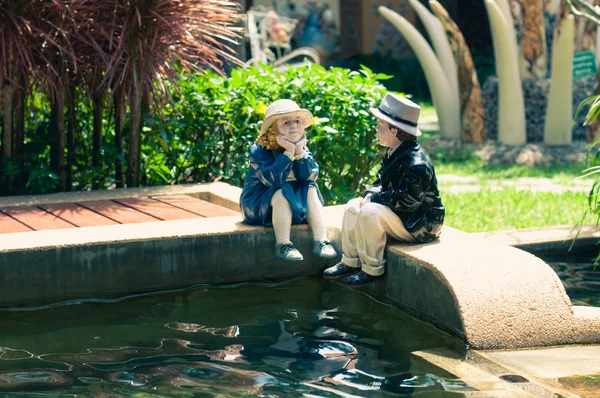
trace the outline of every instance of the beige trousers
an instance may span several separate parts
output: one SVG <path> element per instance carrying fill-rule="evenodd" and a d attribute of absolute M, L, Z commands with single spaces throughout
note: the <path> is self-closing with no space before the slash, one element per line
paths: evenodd
<path fill-rule="evenodd" d="M 276 239 L 276 243 L 290 243 L 290 237 L 292 221 L 292 213 L 290 205 L 281 190 L 277 190 L 274 194 L 271 200 L 272 212 L 272 222 Z M 308 190 L 307 205 L 307 220 L 313 233 L 313 239 L 320 241 L 327 240 L 326 226 L 323 220 L 321 212 L 322 205 L 319 199 L 317 191 L 314 186 L 310 186 Z"/>
<path fill-rule="evenodd" d="M 360 207 L 361 198 L 357 198 L 349 201 L 345 208 L 342 226 L 342 262 L 351 268 L 360 268 L 369 275 L 378 276 L 383 274 L 385 270 L 385 261 L 384 254 L 388 234 L 399 241 L 414 242 L 414 238 L 405 228 L 399 217 L 388 206 L 369 202 Z"/>

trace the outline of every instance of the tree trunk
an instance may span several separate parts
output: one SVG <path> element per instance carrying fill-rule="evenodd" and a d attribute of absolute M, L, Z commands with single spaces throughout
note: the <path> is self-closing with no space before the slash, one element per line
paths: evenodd
<path fill-rule="evenodd" d="M 73 173 L 75 150 L 76 114 L 75 110 L 76 104 L 76 87 L 74 83 L 70 83 L 68 88 L 67 101 L 68 101 L 67 110 L 68 125 L 67 132 L 67 141 L 66 146 L 67 146 L 66 169 L 66 191 L 72 191 L 73 177 Z"/>
<path fill-rule="evenodd" d="M 99 177 L 102 165 L 102 149 L 103 135 L 102 126 L 105 95 L 97 89 L 92 95 L 93 107 L 93 139 L 92 162 L 92 166 Z M 93 189 L 98 189 L 100 186 L 100 181 L 96 178 L 93 182 Z"/>
<path fill-rule="evenodd" d="M 52 152 L 53 156 L 52 164 L 54 171 L 59 177 L 59 191 L 64 192 L 66 188 L 65 148 L 65 126 L 64 103 L 64 87 L 61 82 L 57 82 L 56 89 L 53 98 L 51 123 L 52 131 L 54 134 L 54 147 Z"/>
<path fill-rule="evenodd" d="M 545 5 L 543 0 L 511 0 L 510 2 L 514 20 L 516 33 L 519 38 L 519 56 L 521 79 L 545 79 L 548 73 L 547 66 L 548 64 L 544 12 Z"/>
<path fill-rule="evenodd" d="M 123 163 L 122 159 L 124 158 L 123 139 L 124 109 L 124 100 L 122 91 L 119 87 L 114 93 L 115 125 L 115 144 L 117 151 L 117 158 L 115 161 L 115 177 L 116 187 L 120 188 L 124 187 Z"/>
<path fill-rule="evenodd" d="M 460 88 L 459 91 L 461 122 L 462 130 L 461 137 L 462 141 L 469 142 L 482 142 L 486 140 L 487 136 L 487 131 L 485 125 L 485 115 L 482 103 L 481 90 L 480 86 L 471 54 L 465 39 L 460 30 L 448 13 L 438 1 L 431 1 L 430 5 L 433 11 L 438 18 L 444 29 L 454 56 L 457 69 L 458 84 Z"/>
<path fill-rule="evenodd" d="M 127 161 L 128 165 L 127 170 L 127 187 L 135 187 L 139 185 L 140 161 L 140 148 L 141 144 L 140 135 L 141 113 L 141 104 L 142 100 L 141 83 L 137 82 L 134 86 L 130 100 L 130 124 Z"/>
<path fill-rule="evenodd" d="M 596 50 L 596 37 L 597 27 L 595 23 L 585 18 L 576 18 L 576 26 L 575 51 L 592 51 L 597 57 Z M 600 6 L 600 0 L 591 0 L 587 2 L 596 6 Z"/>
<path fill-rule="evenodd" d="M 2 165 L 5 166 L 12 160 L 12 136 L 13 132 L 12 128 L 13 100 L 17 85 L 15 80 L 9 84 L 4 86 L 2 90 L 3 102 L 4 106 L 3 113 L 3 128 L 2 151 Z M 7 182 L 6 186 L 2 190 L 2 194 L 9 194 L 13 191 L 14 177 L 10 171 L 5 174 Z"/>
<path fill-rule="evenodd" d="M 13 145 L 14 151 L 13 153 L 15 161 L 19 168 L 19 177 L 17 180 L 15 188 L 17 192 L 20 192 L 24 186 L 24 160 L 23 149 L 24 135 L 25 113 L 25 105 L 26 95 L 24 85 L 24 79 L 21 79 L 21 86 L 16 90 L 14 108 L 15 106 L 15 120 L 14 141 Z"/>

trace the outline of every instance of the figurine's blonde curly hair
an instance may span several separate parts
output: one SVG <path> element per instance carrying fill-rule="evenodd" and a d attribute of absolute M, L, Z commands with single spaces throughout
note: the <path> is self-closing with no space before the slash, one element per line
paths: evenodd
<path fill-rule="evenodd" d="M 267 150 L 278 150 L 283 149 L 277 142 L 278 128 L 275 122 L 264 134 L 260 134 L 256 141 L 256 143 Z"/>

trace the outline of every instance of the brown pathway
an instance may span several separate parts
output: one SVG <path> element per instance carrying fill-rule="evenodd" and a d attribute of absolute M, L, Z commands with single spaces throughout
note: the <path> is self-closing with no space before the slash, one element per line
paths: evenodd
<path fill-rule="evenodd" d="M 170 195 L 106 200 L 84 201 L 73 203 L 41 204 L 34 206 L 0 207 L 0 234 L 7 233 L 70 228 L 149 222 L 167 220 L 173 220 L 214 217 L 238 215 L 240 213 L 188 195 L 178 194 Z"/>

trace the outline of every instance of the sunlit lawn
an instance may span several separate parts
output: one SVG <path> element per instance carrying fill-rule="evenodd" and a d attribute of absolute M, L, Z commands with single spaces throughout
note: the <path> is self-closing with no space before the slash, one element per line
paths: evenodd
<path fill-rule="evenodd" d="M 488 187 L 478 192 L 453 193 L 441 192 L 442 197 L 446 210 L 446 225 L 468 232 L 481 232 L 541 227 L 561 225 L 575 225 L 581 221 L 586 207 L 587 193 L 581 192 L 573 192 L 559 193 L 520 191 L 514 188 L 508 188 L 500 190 L 493 190 Z M 585 223 L 595 223 L 596 219 L 588 215 L 585 219 Z"/>

